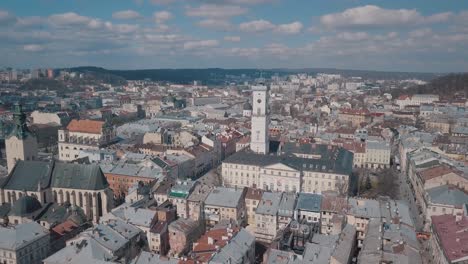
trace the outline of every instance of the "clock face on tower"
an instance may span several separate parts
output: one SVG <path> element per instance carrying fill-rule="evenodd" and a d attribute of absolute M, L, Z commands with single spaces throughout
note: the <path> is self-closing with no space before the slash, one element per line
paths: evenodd
<path fill-rule="evenodd" d="M 260 103 L 263 101 L 260 99 L 258 99 L 257 102 Z"/>

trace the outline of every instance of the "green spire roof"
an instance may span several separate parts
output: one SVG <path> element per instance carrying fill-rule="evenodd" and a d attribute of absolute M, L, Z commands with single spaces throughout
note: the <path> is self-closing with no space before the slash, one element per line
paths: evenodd
<path fill-rule="evenodd" d="M 16 103 L 14 109 L 15 107 L 15 110 L 13 116 L 14 123 L 14 127 L 10 135 L 11 136 L 15 136 L 20 139 L 23 139 L 32 134 L 28 128 L 26 122 L 26 114 L 23 112 L 22 105 L 18 103 Z"/>

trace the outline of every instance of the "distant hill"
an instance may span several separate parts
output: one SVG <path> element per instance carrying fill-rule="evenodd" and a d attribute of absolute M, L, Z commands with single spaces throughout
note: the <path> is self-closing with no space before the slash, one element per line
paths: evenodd
<path fill-rule="evenodd" d="M 113 85 L 122 85 L 126 84 L 126 80 L 124 77 L 114 74 L 110 71 L 103 68 L 88 66 L 90 67 L 79 67 L 68 69 L 66 70 L 70 70 L 76 72 L 83 73 L 85 76 L 83 81 L 86 82 L 97 83 L 104 82 L 102 83 L 107 83 Z"/>
<path fill-rule="evenodd" d="M 451 74 L 437 78 L 423 85 L 418 85 L 405 89 L 395 89 L 391 91 L 392 97 L 397 97 L 403 94 L 409 94 L 407 95 L 418 94 L 437 94 L 443 98 L 450 98 L 457 94 L 468 97 L 468 73 L 463 73 L 459 74 Z"/>
<path fill-rule="evenodd" d="M 358 76 L 368 79 L 393 79 L 397 80 L 414 78 L 424 80 L 430 80 L 438 76 L 433 73 L 390 72 L 376 71 L 352 70 L 347 70 L 324 68 L 285 69 L 226 69 L 218 68 L 196 69 L 152 69 L 130 70 L 110 70 L 98 67 L 87 66 L 89 67 L 80 67 L 72 68 L 69 70 L 80 72 L 107 74 L 121 77 L 127 80 L 141 80 L 148 79 L 154 81 L 168 82 L 184 84 L 192 83 L 195 80 L 200 81 L 204 84 L 223 84 L 227 82 L 237 82 L 261 77 L 268 78 L 276 74 L 281 76 L 285 75 L 301 73 L 315 74 L 319 73 L 340 74 L 347 77 Z M 238 77 L 243 75 L 243 79 Z"/>
<path fill-rule="evenodd" d="M 51 79 L 42 78 L 40 79 L 31 79 L 24 83 L 20 88 L 20 90 L 24 90 L 28 91 L 35 90 L 45 90 L 58 91 L 67 89 L 63 82 Z"/>

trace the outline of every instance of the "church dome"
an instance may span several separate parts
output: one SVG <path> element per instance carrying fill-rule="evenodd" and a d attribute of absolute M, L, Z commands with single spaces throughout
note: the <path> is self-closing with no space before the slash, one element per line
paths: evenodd
<path fill-rule="evenodd" d="M 247 103 L 244 103 L 243 108 L 243 110 L 252 110 L 252 106 L 249 102 L 245 102 Z"/>
<path fill-rule="evenodd" d="M 21 197 L 13 204 L 13 205 L 10 212 L 10 215 L 19 216 L 23 216 L 31 214 L 43 207 L 42 206 L 41 203 L 35 198 L 31 196 L 26 195 Z"/>

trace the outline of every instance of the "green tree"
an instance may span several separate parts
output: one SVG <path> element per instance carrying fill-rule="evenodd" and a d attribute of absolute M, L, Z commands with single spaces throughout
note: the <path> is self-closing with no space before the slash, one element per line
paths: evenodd
<path fill-rule="evenodd" d="M 371 181 L 369 175 L 367 175 L 365 184 L 365 188 L 368 190 L 370 190 L 372 187 Z"/>

